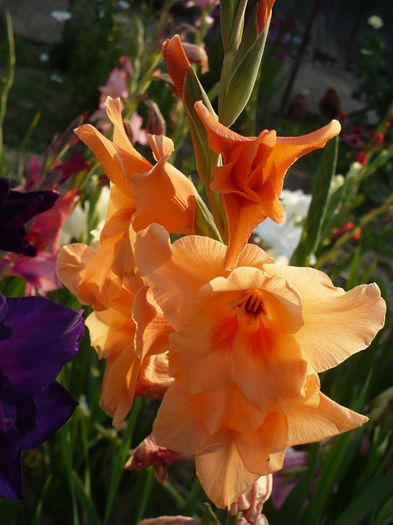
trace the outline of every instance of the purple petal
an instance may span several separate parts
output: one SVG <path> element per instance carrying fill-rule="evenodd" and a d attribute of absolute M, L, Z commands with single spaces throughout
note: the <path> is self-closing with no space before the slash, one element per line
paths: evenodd
<path fill-rule="evenodd" d="M 275 509 L 279 510 L 290 493 L 295 487 L 299 477 L 291 479 L 287 479 L 279 473 L 275 473 L 273 479 L 273 488 L 271 496 L 271 500 L 273 505 Z"/>
<path fill-rule="evenodd" d="M 8 339 L 12 334 L 12 329 L 4 323 L 4 321 L 8 312 L 8 308 L 7 301 L 6 297 L 0 294 L 0 341 L 6 339 Z"/>
<path fill-rule="evenodd" d="M 0 371 L 0 432 L 7 432 L 15 425 L 16 417 L 16 405 L 15 394 L 10 384 L 4 375 Z"/>
<path fill-rule="evenodd" d="M 30 256 L 36 256 L 36 249 L 24 239 L 26 232 L 24 224 L 33 217 L 38 214 L 51 208 L 60 195 L 52 190 L 47 190 L 31 192 L 21 192 L 10 189 L 10 185 L 8 179 L 0 179 L 0 249 Z"/>
<path fill-rule="evenodd" d="M 12 335 L 6 340 L 0 341 L 0 368 L 16 391 L 23 391 L 26 395 L 30 394 L 35 396 L 50 386 L 57 376 L 64 365 L 75 357 L 78 349 L 79 341 L 84 331 L 84 324 L 81 311 L 77 312 L 48 300 L 40 297 L 22 297 L 20 298 L 7 298 L 8 313 L 5 319 L 6 324 L 12 328 Z"/>
<path fill-rule="evenodd" d="M 22 471 L 21 456 L 19 448 L 20 434 L 16 428 L 12 428 L 8 433 L 0 432 L 0 497 L 5 499 L 18 500 L 22 499 Z"/>
<path fill-rule="evenodd" d="M 16 407 L 16 426 L 19 432 L 21 437 L 22 437 L 29 432 L 34 430 L 36 426 L 36 405 L 34 397 L 22 390 L 20 391 L 15 391 Z"/>
<path fill-rule="evenodd" d="M 298 450 L 291 447 L 287 449 L 287 450 L 283 466 L 283 470 L 288 470 L 293 468 L 306 467 L 308 462 L 308 451 Z"/>
<path fill-rule="evenodd" d="M 49 387 L 36 397 L 36 426 L 35 430 L 30 432 L 23 437 L 21 443 L 21 449 L 27 449 L 35 448 L 48 439 L 51 434 L 53 433 L 67 421 L 72 414 L 77 404 L 70 394 L 58 383 L 54 382 Z"/>

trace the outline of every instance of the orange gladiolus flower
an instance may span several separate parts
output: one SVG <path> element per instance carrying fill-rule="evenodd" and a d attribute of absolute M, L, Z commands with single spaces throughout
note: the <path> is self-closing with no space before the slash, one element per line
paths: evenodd
<path fill-rule="evenodd" d="M 96 310 L 87 320 L 92 342 L 100 358 L 107 359 L 101 398 L 101 407 L 113 417 L 113 425 L 121 425 L 131 407 L 135 393 L 150 398 L 161 397 L 170 383 L 166 352 L 170 328 L 158 306 L 135 267 L 133 254 L 134 230 L 145 227 L 153 221 L 163 224 L 170 232 L 192 232 L 195 191 L 193 183 L 167 161 L 173 150 L 173 141 L 163 136 L 149 136 L 149 142 L 157 162 L 154 167 L 136 151 L 127 137 L 121 115 L 121 102 L 108 97 L 106 103 L 108 115 L 114 127 L 113 143 L 89 124 L 76 129 L 77 136 L 93 151 L 111 182 L 110 196 L 106 221 L 99 240 L 91 246 L 73 244 L 63 248 L 58 259 L 59 274 L 64 284 L 85 304 L 89 304 Z"/>
<path fill-rule="evenodd" d="M 164 393 L 169 384 L 168 370 L 165 366 L 166 356 L 157 361 L 155 354 L 166 352 L 168 336 L 170 329 L 163 316 L 136 269 L 133 256 L 134 232 L 130 225 L 131 216 L 135 209 L 131 193 L 127 196 L 112 183 L 107 216 L 100 240 L 89 246 L 79 243 L 68 245 L 61 250 L 58 259 L 58 269 L 61 280 L 77 297 L 83 304 L 89 304 L 96 310 L 85 320 L 90 332 L 91 341 L 97 352 L 99 357 L 107 360 L 102 389 L 100 404 L 104 411 L 113 418 L 114 427 L 121 425 L 131 408 L 135 394 L 152 397 L 152 392 L 157 396 Z"/>
<path fill-rule="evenodd" d="M 132 145 L 125 131 L 121 114 L 121 100 L 108 97 L 106 103 L 108 116 L 114 127 L 113 143 L 91 125 L 83 125 L 75 131 L 78 136 L 93 152 L 101 164 L 106 174 L 121 195 L 123 202 L 121 209 L 128 209 L 136 212 L 133 218 L 133 226 L 135 230 L 147 227 L 150 223 L 155 222 L 161 224 L 169 231 L 175 233 L 185 233 L 192 232 L 193 226 L 194 202 L 196 194 L 196 189 L 190 180 L 167 161 L 173 151 L 173 143 L 170 139 L 163 136 L 148 135 L 148 140 L 157 163 L 153 167 Z M 129 220 L 131 215 L 125 218 Z"/>
<path fill-rule="evenodd" d="M 225 264 L 229 268 L 233 268 L 241 250 L 252 232 L 258 224 L 268 217 L 277 222 L 283 222 L 283 210 L 279 198 L 282 189 L 284 177 L 288 169 L 297 159 L 315 149 L 323 147 L 328 140 L 340 132 L 340 123 L 334 120 L 326 126 L 310 134 L 297 137 L 277 137 L 275 131 L 263 131 L 256 137 L 244 137 L 232 131 L 219 123 L 200 101 L 195 104 L 195 108 L 205 127 L 208 135 L 209 146 L 213 151 L 222 155 L 223 165 L 213 169 L 214 180 L 211 184 L 211 189 L 220 193 L 223 199 L 229 226 L 229 241 Z"/>
<path fill-rule="evenodd" d="M 112 309 L 92 313 L 86 320 L 86 324 L 89 329 L 92 344 L 95 348 L 99 357 L 107 359 L 100 400 L 100 404 L 104 411 L 113 418 L 113 425 L 118 426 L 122 424 L 133 404 L 134 395 L 139 395 L 152 399 L 162 397 L 169 386 L 171 381 L 168 372 L 168 359 L 166 354 L 161 353 L 166 351 L 170 328 L 157 309 L 152 313 L 152 306 L 146 308 L 145 297 L 141 298 L 147 292 L 145 286 L 136 298 L 130 297 L 129 311 L 128 315 Z M 142 355 L 138 346 L 136 332 L 146 333 Z M 140 317 L 131 317 L 132 299 L 136 308 L 140 309 Z"/>
<path fill-rule="evenodd" d="M 137 235 L 135 250 L 136 263 L 144 279 L 173 329 L 169 342 L 169 369 L 174 380 L 164 397 L 153 427 L 153 433 L 162 445 L 173 450 L 195 456 L 197 474 L 206 493 L 215 504 L 222 507 L 229 506 L 261 476 L 281 469 L 287 447 L 321 440 L 362 425 L 368 418 L 339 405 L 320 392 L 318 373 L 335 366 L 354 353 L 367 347 L 384 322 L 385 304 L 376 284 L 359 286 L 348 292 L 334 286 L 328 277 L 318 270 L 275 265 L 265 252 L 255 245 L 246 245 L 239 255 L 237 267 L 231 271 L 223 269 L 226 246 L 207 237 L 186 236 L 170 244 L 167 232 L 158 225 L 153 225 Z"/>
<path fill-rule="evenodd" d="M 90 332 L 91 343 L 95 348 L 100 359 L 104 357 L 107 361 L 103 382 L 100 404 L 104 411 L 112 417 L 114 426 L 120 426 L 131 408 L 135 394 L 150 398 L 162 397 L 170 383 L 166 352 L 171 329 L 151 294 L 136 270 L 133 260 L 133 230 L 128 241 L 121 235 L 90 247 L 82 244 L 72 244 L 63 248 L 58 259 L 59 274 L 63 282 L 77 297 L 83 303 L 92 305 L 95 311 L 85 320 Z M 115 273 L 117 266 L 120 272 Z M 121 251 L 116 254 L 116 248 Z"/>

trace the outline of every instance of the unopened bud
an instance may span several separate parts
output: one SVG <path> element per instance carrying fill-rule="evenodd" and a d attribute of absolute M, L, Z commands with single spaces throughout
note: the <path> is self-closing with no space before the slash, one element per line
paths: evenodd
<path fill-rule="evenodd" d="M 245 519 L 245 523 L 255 524 L 260 523 L 264 523 L 264 518 L 261 514 L 263 507 L 263 505 L 271 495 L 273 483 L 273 479 L 271 474 L 259 477 L 255 483 L 232 504 L 229 513 L 232 515 L 236 515 L 240 510 L 243 514 L 243 519 Z"/>
<path fill-rule="evenodd" d="M 161 112 L 157 104 L 150 99 L 146 99 L 144 102 L 148 109 L 148 117 L 147 132 L 153 135 L 166 135 L 166 124 Z"/>
<path fill-rule="evenodd" d="M 268 21 L 271 14 L 272 8 L 275 2 L 275 0 L 259 0 L 258 7 L 257 20 L 258 18 L 258 30 L 259 34 L 261 34 Z"/>

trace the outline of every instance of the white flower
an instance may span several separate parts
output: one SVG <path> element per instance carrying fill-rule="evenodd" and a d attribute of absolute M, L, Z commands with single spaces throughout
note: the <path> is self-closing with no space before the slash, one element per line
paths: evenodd
<path fill-rule="evenodd" d="M 62 10 L 55 10 L 51 12 L 51 16 L 57 20 L 57 21 L 62 23 L 68 20 L 72 17 L 72 14 L 70 12 Z"/>
<path fill-rule="evenodd" d="M 101 191 L 100 196 L 96 204 L 95 209 L 95 215 L 97 222 L 97 229 L 100 233 L 103 228 L 107 211 L 110 193 L 110 189 L 108 186 L 104 186 Z"/>
<path fill-rule="evenodd" d="M 267 219 L 258 226 L 255 231 L 265 245 L 269 247 L 272 254 L 276 259 L 276 263 L 281 264 L 288 264 L 290 259 L 300 240 L 302 231 L 302 223 L 307 215 L 311 200 L 311 196 L 305 194 L 300 190 L 293 191 L 287 190 L 283 190 L 280 198 L 282 202 L 284 210 L 284 222 L 280 224 L 275 223 L 271 219 Z"/>
<path fill-rule="evenodd" d="M 49 54 L 45 52 L 41 52 L 43 53 L 40 53 L 39 57 L 41 62 L 48 62 L 49 58 Z"/>
<path fill-rule="evenodd" d="M 60 240 L 61 245 L 68 244 L 74 240 L 80 240 L 85 233 L 87 228 L 87 220 L 89 205 L 87 201 L 84 208 L 79 204 L 75 207 L 67 220 L 64 225 L 62 229 Z"/>
<path fill-rule="evenodd" d="M 118 6 L 123 9 L 127 9 L 131 6 L 130 5 L 129 3 L 125 1 L 119 0 L 118 2 Z"/>
<path fill-rule="evenodd" d="M 85 201 L 84 208 L 79 204 L 75 207 L 65 224 L 62 230 L 60 241 L 62 245 L 68 244 L 73 240 L 81 240 L 84 235 L 86 235 L 88 223 L 88 216 L 90 203 Z M 109 187 L 106 186 L 102 188 L 99 198 L 96 203 L 94 211 L 95 218 L 97 222 L 97 228 L 92 231 L 94 240 L 98 240 L 102 229 L 104 225 L 108 204 L 110 191 Z"/>
<path fill-rule="evenodd" d="M 382 18 L 376 15 L 375 15 L 368 17 L 368 24 L 375 29 L 380 29 L 382 26 L 383 28 L 383 22 Z"/>

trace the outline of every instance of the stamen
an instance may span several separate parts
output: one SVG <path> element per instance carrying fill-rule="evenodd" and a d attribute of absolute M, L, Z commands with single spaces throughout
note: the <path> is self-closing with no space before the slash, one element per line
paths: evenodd
<path fill-rule="evenodd" d="M 257 289 L 249 290 L 242 302 L 239 306 L 243 306 L 247 312 L 256 316 L 264 312 L 262 296 L 261 291 Z"/>

